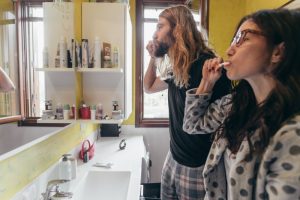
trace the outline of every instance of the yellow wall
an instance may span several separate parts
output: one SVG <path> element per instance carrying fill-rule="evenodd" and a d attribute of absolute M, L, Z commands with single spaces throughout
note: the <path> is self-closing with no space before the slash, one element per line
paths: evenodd
<path fill-rule="evenodd" d="M 245 15 L 253 12 L 260 9 L 277 8 L 289 1 L 287 0 L 229 0 L 231 1 L 225 0 L 211 0 L 209 7 L 209 39 L 210 43 L 219 55 L 226 58 L 226 50 L 229 46 L 235 30 L 237 24 L 241 18 Z"/>
<path fill-rule="evenodd" d="M 229 45 L 235 29 L 235 27 L 241 17 L 245 14 L 246 8 L 245 0 L 211 0 L 209 6 L 209 41 L 212 46 L 220 56 L 224 57 L 226 55 L 225 52 Z"/>
<path fill-rule="evenodd" d="M 97 130 L 97 125 L 87 124 L 86 128 L 81 133 L 79 122 L 63 131 L 60 132 L 46 140 L 33 146 L 28 149 L 17 154 L 0 162 L 0 200 L 6 200 L 11 199 L 14 195 L 28 184 L 32 182 L 38 176 L 51 166 L 57 162 L 62 155 L 70 151 L 82 141 L 89 135 Z"/>
<path fill-rule="evenodd" d="M 248 14 L 253 12 L 259 9 L 263 9 L 278 8 L 288 2 L 289 0 L 256 0 L 246 0 L 246 14 Z"/>
<path fill-rule="evenodd" d="M 0 0 L 0 13 L 2 13 L 4 11 L 13 11 L 13 4 L 11 0 Z"/>

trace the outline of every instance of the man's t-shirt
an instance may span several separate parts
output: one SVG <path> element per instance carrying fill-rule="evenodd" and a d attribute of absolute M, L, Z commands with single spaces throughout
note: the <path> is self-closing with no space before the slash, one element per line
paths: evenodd
<path fill-rule="evenodd" d="M 198 87 L 200 83 L 202 76 L 202 67 L 205 61 L 206 60 L 212 58 L 212 55 L 206 54 L 202 54 L 191 66 L 189 74 L 190 74 L 189 85 L 188 87 L 180 87 L 175 85 L 174 79 L 168 79 L 165 81 L 168 85 L 168 95 L 169 113 L 170 129 L 169 127 L 170 135 L 170 150 L 174 159 L 179 163 L 186 166 L 193 167 L 198 167 L 204 164 L 210 149 L 211 143 L 211 134 L 197 135 L 191 135 L 187 133 L 182 130 L 183 123 L 186 92 L 189 89 Z M 212 102 L 217 99 L 229 93 L 231 86 L 230 80 L 226 76 L 224 72 L 222 77 L 217 81 L 213 89 Z"/>

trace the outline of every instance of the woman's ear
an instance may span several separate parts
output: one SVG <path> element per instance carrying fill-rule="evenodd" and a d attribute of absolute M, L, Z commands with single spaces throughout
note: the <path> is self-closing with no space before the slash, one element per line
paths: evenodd
<path fill-rule="evenodd" d="M 275 64 L 279 63 L 282 59 L 284 55 L 285 49 L 285 47 L 284 42 L 282 42 L 276 46 L 275 47 L 273 50 L 271 59 L 271 63 Z"/>

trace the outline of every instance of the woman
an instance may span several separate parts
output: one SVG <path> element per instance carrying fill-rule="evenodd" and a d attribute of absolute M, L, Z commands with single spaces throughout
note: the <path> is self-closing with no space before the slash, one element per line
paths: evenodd
<path fill-rule="evenodd" d="M 208 133 L 214 133 L 214 140 L 203 171 L 207 199 L 299 199 L 300 195 L 300 67 L 300 15 L 298 11 L 278 10 L 262 10 L 245 17 L 240 22 L 231 46 L 227 50 L 228 60 L 222 64 L 220 58 L 212 59 L 205 62 L 202 72 L 203 77 L 198 88 L 187 91 L 185 113 L 183 129 L 190 134 Z M 240 80 L 238 85 L 233 89 L 232 94 L 223 97 L 208 106 L 212 88 L 220 76 L 222 67 L 224 67 L 228 78 L 232 80 Z"/>

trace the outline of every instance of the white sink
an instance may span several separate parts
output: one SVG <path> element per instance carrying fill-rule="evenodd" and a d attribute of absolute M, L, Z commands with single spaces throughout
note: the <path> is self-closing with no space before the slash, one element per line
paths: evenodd
<path fill-rule="evenodd" d="M 126 200 L 127 198 L 128 188 L 130 179 L 131 171 L 89 171 L 87 175 L 83 179 L 78 186 L 78 189 L 75 191 L 72 199 L 77 200 Z"/>

